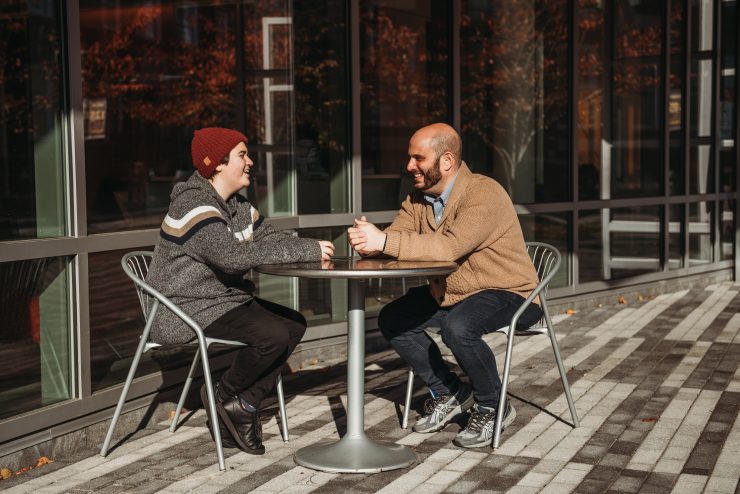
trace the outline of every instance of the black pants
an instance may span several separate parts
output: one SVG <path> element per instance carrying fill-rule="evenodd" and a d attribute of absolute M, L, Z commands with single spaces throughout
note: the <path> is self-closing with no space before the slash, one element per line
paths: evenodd
<path fill-rule="evenodd" d="M 231 366 L 222 376 L 221 385 L 228 395 L 238 394 L 254 407 L 259 407 L 262 400 L 272 390 L 284 364 L 304 335 L 307 324 L 305 318 L 298 312 L 286 307 L 258 298 L 254 299 L 226 313 L 203 330 L 208 337 L 236 340 L 249 345 L 238 351 Z"/>
<path fill-rule="evenodd" d="M 476 403 L 488 407 L 497 408 L 500 395 L 501 385 L 494 355 L 490 348 L 482 339 L 483 335 L 509 325 L 512 317 L 525 300 L 521 295 L 502 290 L 487 290 L 477 293 L 450 307 L 440 307 L 430 293 L 428 285 L 409 289 L 405 295 L 385 306 L 379 314 L 378 323 L 381 332 L 403 359 L 427 385 L 435 396 L 446 395 L 456 392 L 460 383 L 458 376 L 451 371 L 443 359 L 437 346 L 426 332 L 426 328 L 438 328 L 443 341 L 451 350 L 461 368 L 469 377 Z M 542 318 L 542 311 L 538 305 L 532 304 L 525 309 L 518 323 L 519 328 L 528 328 Z"/>

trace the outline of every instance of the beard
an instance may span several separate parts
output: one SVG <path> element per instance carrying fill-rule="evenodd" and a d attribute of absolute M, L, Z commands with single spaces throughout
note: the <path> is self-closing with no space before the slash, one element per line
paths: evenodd
<path fill-rule="evenodd" d="M 440 166 L 440 160 L 441 156 L 438 156 L 435 161 L 434 165 L 427 170 L 422 170 L 422 175 L 424 179 L 423 185 L 421 186 L 421 190 L 427 190 L 437 184 L 442 178 Z"/>

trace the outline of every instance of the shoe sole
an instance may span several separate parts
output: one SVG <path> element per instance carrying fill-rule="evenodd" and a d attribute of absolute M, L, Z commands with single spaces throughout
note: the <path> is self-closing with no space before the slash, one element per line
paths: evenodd
<path fill-rule="evenodd" d="M 452 443 L 456 446 L 466 448 L 477 448 L 481 447 L 490 446 L 492 443 L 493 438 L 476 443 L 470 444 L 463 444 L 459 442 L 455 439 Z M 516 417 L 516 413 L 515 408 L 511 405 L 511 412 L 504 419 L 501 430 L 503 432 L 505 428 L 512 424 Z"/>
<path fill-rule="evenodd" d="M 421 430 L 417 430 L 415 424 L 412 428 L 413 431 L 419 433 L 430 433 L 437 432 L 443 429 L 455 418 L 470 409 L 474 403 L 474 397 L 471 389 L 470 394 L 466 401 L 456 407 L 446 416 L 444 420 L 432 428 Z"/>
<path fill-rule="evenodd" d="M 248 454 L 261 455 L 265 453 L 265 449 L 263 445 L 260 449 L 253 449 L 246 445 L 241 438 L 238 433 L 228 414 L 221 404 L 217 403 L 216 405 L 217 413 L 229 431 L 241 450 Z"/>

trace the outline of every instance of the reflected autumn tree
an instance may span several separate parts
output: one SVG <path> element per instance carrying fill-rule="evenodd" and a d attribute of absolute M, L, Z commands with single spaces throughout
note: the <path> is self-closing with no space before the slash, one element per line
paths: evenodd
<path fill-rule="evenodd" d="M 494 151 L 494 173 L 512 195 L 519 170 L 523 163 L 544 159 L 542 135 L 546 129 L 557 126 L 565 117 L 568 111 L 567 90 L 567 57 L 568 33 L 564 15 L 567 5 L 564 0 L 535 2 L 529 1 L 497 2 L 485 11 L 465 8 L 462 20 L 463 41 L 466 47 L 461 56 L 463 93 L 461 112 L 463 116 L 463 133 L 475 136 L 487 147 Z"/>

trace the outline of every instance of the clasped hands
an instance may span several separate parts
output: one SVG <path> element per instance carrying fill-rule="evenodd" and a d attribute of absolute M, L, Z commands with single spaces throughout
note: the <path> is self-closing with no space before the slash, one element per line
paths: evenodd
<path fill-rule="evenodd" d="M 353 226 L 348 228 L 348 237 L 351 247 L 362 256 L 376 255 L 383 252 L 386 240 L 386 235 L 373 224 L 367 221 L 366 217 L 362 216 L 360 219 L 355 219 Z"/>

